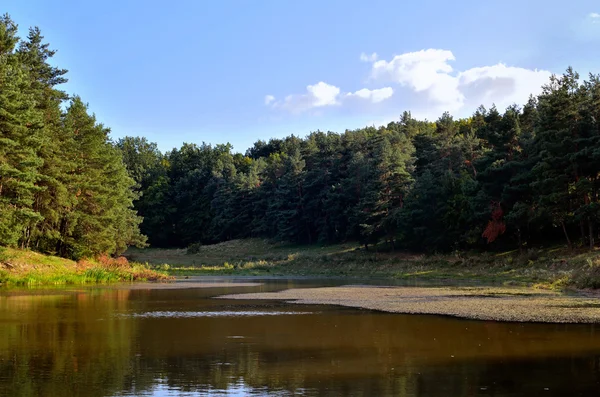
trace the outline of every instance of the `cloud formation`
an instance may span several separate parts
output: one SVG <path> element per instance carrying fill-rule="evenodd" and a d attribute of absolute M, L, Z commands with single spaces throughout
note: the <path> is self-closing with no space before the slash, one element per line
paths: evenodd
<path fill-rule="evenodd" d="M 368 100 L 373 103 L 378 103 L 384 101 L 392 96 L 394 91 L 391 87 L 383 87 L 385 88 L 371 90 L 364 88 L 353 93 L 347 93 L 346 96 L 349 97 L 355 97 Z"/>
<path fill-rule="evenodd" d="M 515 103 L 524 103 L 530 95 L 540 93 L 542 85 L 548 81 L 551 73 L 543 70 L 533 70 L 507 66 L 501 63 L 491 66 L 476 67 L 460 72 L 455 72 L 450 64 L 456 58 L 451 51 L 438 49 L 429 49 L 395 56 L 389 61 L 380 60 L 373 63 L 371 71 L 371 79 L 380 82 L 395 83 L 412 91 L 426 96 L 427 102 L 440 110 L 457 111 L 466 105 L 475 106 L 481 104 L 490 105 L 494 102 L 500 109 Z"/>
<path fill-rule="evenodd" d="M 589 14 L 589 18 L 592 19 L 592 23 L 600 23 L 600 13 L 593 12 Z"/>
<path fill-rule="evenodd" d="M 378 58 L 378 57 L 377 53 L 374 52 L 371 54 L 370 55 L 363 52 L 360 56 L 360 60 L 364 62 L 373 62 L 377 60 Z"/>
<path fill-rule="evenodd" d="M 356 91 L 344 91 L 339 87 L 321 81 L 313 85 L 307 85 L 305 93 L 289 95 L 279 101 L 271 95 L 265 96 L 265 104 L 274 109 L 281 109 L 294 113 L 300 113 L 311 109 L 337 106 L 352 112 L 379 109 L 383 105 L 387 110 L 405 107 L 408 103 L 415 115 L 438 115 L 445 111 L 449 111 L 461 117 L 466 115 L 482 104 L 487 107 L 495 104 L 499 109 L 503 109 L 515 103 L 522 104 L 526 102 L 529 96 L 539 94 L 551 75 L 549 71 L 508 66 L 502 63 L 489 66 L 475 67 L 461 71 L 454 70 L 451 63 L 457 59 L 451 51 L 440 49 L 427 49 L 394 56 L 389 60 L 379 59 L 376 53 L 369 54 L 361 53 L 360 60 L 371 64 L 368 84 L 379 88 L 363 88 Z M 373 106 L 366 107 L 360 104 L 369 103 Z"/>
<path fill-rule="evenodd" d="M 451 51 L 430 49 L 395 56 L 391 61 L 382 60 L 374 62 L 371 71 L 371 79 L 376 80 L 396 83 L 410 88 L 416 92 L 427 92 L 431 100 L 439 100 L 449 103 L 460 103 L 464 98 L 457 88 L 456 80 L 449 74 L 454 70 L 447 62 L 455 60 L 454 56 Z"/>
<path fill-rule="evenodd" d="M 371 90 L 364 88 L 353 93 L 348 93 L 341 95 L 340 88 L 330 84 L 321 81 L 313 85 L 307 85 L 305 94 L 294 94 L 286 96 L 283 100 L 277 101 L 274 96 L 268 95 L 265 98 L 265 104 L 274 108 L 284 109 L 293 113 L 300 113 L 311 109 L 336 105 L 342 105 L 346 99 L 355 98 L 362 100 L 366 100 L 372 103 L 378 103 L 387 99 L 393 95 L 393 89 L 389 87 Z"/>
<path fill-rule="evenodd" d="M 308 85 L 307 90 L 312 98 L 314 98 L 313 105 L 315 107 L 328 106 L 337 104 L 337 98 L 340 92 L 340 88 L 328 84 L 323 82 L 320 82 L 314 85 Z"/>
<path fill-rule="evenodd" d="M 321 81 L 313 85 L 307 85 L 305 94 L 294 94 L 286 96 L 283 100 L 277 100 L 273 95 L 268 95 L 265 99 L 265 104 L 274 108 L 280 108 L 295 113 L 303 112 L 309 109 L 314 108 L 336 105 L 339 105 L 338 99 L 340 92 L 340 88 Z"/>
<path fill-rule="evenodd" d="M 266 95 L 264 101 L 265 105 L 268 105 L 272 103 L 275 99 L 276 98 L 272 95 Z"/>

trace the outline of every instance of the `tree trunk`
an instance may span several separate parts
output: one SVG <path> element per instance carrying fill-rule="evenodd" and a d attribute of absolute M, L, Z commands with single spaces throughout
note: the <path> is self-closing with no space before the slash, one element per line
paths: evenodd
<path fill-rule="evenodd" d="M 586 242 L 586 235 L 584 223 L 583 219 L 581 219 L 580 222 L 580 229 L 582 244 L 582 246 L 585 246 Z"/>
<path fill-rule="evenodd" d="M 517 234 L 518 240 L 519 250 L 522 254 L 523 250 L 522 237 L 521 231 L 521 228 L 519 227 L 517 227 Z"/>
<path fill-rule="evenodd" d="M 565 237 L 566 238 L 569 250 L 573 249 L 572 248 L 572 244 L 567 231 L 566 228 L 564 221 L 561 221 L 562 230 L 563 230 Z"/>

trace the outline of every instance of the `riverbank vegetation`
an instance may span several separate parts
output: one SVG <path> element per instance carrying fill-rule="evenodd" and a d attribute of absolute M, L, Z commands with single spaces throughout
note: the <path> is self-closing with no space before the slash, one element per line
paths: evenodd
<path fill-rule="evenodd" d="M 244 153 L 234 153 L 230 144 L 187 144 L 165 153 L 142 137 L 125 137 L 113 142 L 109 128 L 97 122 L 82 99 L 59 90 L 68 72 L 50 63 L 55 52 L 44 40 L 39 28 L 32 28 L 25 39 L 17 37 L 17 25 L 6 15 L 0 21 L 0 246 L 34 251 L 78 261 L 105 256 L 118 257 L 128 246 L 164 248 L 169 251 L 129 251 L 131 256 L 155 264 L 153 256 L 177 253 L 175 261 L 165 261 L 167 266 L 184 264 L 197 270 L 213 266 L 219 271 L 345 274 L 359 274 L 401 277 L 413 274 L 446 277 L 476 274 L 558 282 L 564 269 L 569 284 L 597 287 L 595 246 L 599 239 L 600 111 L 600 77 L 592 74 L 584 81 L 570 68 L 561 76 L 553 76 L 538 97 L 531 97 L 526 104 L 503 109 L 478 107 L 470 118 L 456 119 L 444 112 L 436 121 L 414 119 L 409 111 L 385 126 L 348 130 L 342 133 L 316 131 L 303 138 L 292 136 L 257 142 Z M 226 242 L 232 252 L 240 239 L 277 241 L 268 254 L 246 255 L 247 248 L 210 258 Z M 186 247 L 192 255 L 180 255 Z"/>
<path fill-rule="evenodd" d="M 525 252 L 517 250 L 502 252 L 461 251 L 443 254 L 416 254 L 392 249 L 389 245 L 381 244 L 368 251 L 354 243 L 321 246 L 293 245 L 269 242 L 261 239 L 245 239 L 204 246 L 197 246 L 190 249 L 130 249 L 125 254 L 130 260 L 149 264 L 153 269 L 162 270 L 177 276 L 208 275 L 218 276 L 223 275 L 275 277 L 296 276 L 357 278 L 358 279 L 377 278 L 390 280 L 423 281 L 513 285 L 531 286 L 547 289 L 580 288 L 600 288 L 600 256 L 586 249 L 570 250 L 562 246 L 531 249 Z"/>
<path fill-rule="evenodd" d="M 0 284 L 4 286 L 24 286 L 70 284 L 82 284 L 139 281 L 165 281 L 171 279 L 167 274 L 149 268 L 149 266 L 138 263 L 130 263 L 125 257 L 112 258 L 103 254 L 93 259 L 83 259 L 78 261 L 42 254 L 27 250 L 4 248 L 0 250 Z"/>

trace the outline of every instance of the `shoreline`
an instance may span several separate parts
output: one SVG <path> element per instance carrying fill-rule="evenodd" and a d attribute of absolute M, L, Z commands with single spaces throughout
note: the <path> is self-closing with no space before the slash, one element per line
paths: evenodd
<path fill-rule="evenodd" d="M 366 251 L 357 247 L 355 243 L 348 243 L 322 246 L 318 245 L 301 246 L 280 244 L 258 239 L 243 239 L 199 247 L 198 252 L 190 253 L 185 249 L 131 248 L 125 254 L 131 261 L 148 264 L 152 269 L 165 271 L 172 276 L 234 276 L 334 278 L 357 279 L 384 279 L 397 281 L 420 282 L 523 286 L 561 290 L 580 290 L 600 288 L 600 250 L 589 251 L 581 249 L 571 250 L 561 247 L 531 248 L 525 251 L 487 252 L 462 251 L 453 253 L 431 255 L 387 250 L 383 247 L 378 251 Z"/>
<path fill-rule="evenodd" d="M 346 285 L 337 287 L 290 289 L 277 292 L 233 294 L 215 297 L 219 299 L 262 300 L 272 300 L 298 304 L 315 304 L 334 305 L 401 314 L 441 315 L 474 320 L 512 322 L 545 323 L 600 323 L 600 303 L 595 295 L 585 294 L 568 295 L 554 291 L 538 290 L 529 288 L 477 287 L 395 287 Z"/>

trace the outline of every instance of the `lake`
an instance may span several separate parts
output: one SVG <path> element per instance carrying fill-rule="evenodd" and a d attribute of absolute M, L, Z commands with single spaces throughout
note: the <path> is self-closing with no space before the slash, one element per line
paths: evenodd
<path fill-rule="evenodd" d="M 264 396 L 314 396 L 580 396 L 595 395 L 600 392 L 600 329 L 595 325 L 510 323 L 465 320 L 439 316 L 393 314 L 330 306 L 297 305 L 279 302 L 211 299 L 222 294 L 266 291 L 327 285 L 348 284 L 347 280 L 296 280 L 275 279 L 253 286 L 214 285 L 210 288 L 153 289 L 144 285 L 15 290 L 0 290 L 0 395 L 13 396 Z M 180 280 L 184 287 L 203 279 Z"/>

